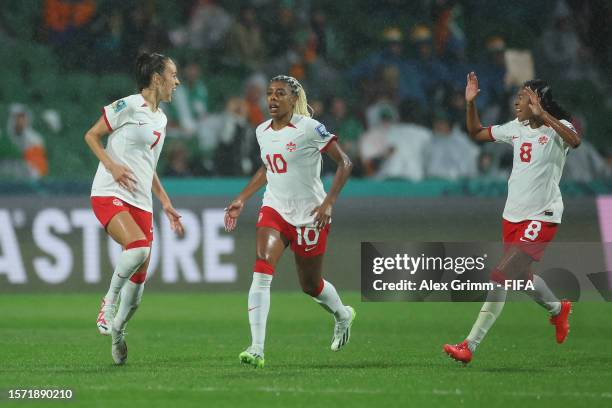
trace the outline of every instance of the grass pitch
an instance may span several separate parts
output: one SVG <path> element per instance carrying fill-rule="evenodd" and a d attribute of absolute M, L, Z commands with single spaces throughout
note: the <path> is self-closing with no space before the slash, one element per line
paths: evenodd
<path fill-rule="evenodd" d="M 358 310 L 350 344 L 337 354 L 329 350 L 333 326 L 332 318 L 304 294 L 273 292 L 266 351 L 266 369 L 258 370 L 238 364 L 238 354 L 250 343 L 246 308 L 246 294 L 172 294 L 146 293 L 141 308 L 128 327 L 129 360 L 124 367 L 113 366 L 110 354 L 110 339 L 99 335 L 94 324 L 99 304 L 98 295 L 2 295 L 0 305 L 0 406 L 135 407 L 346 407 L 398 406 L 535 407 L 612 406 L 611 303 L 577 303 L 571 318 L 571 332 L 565 344 L 558 346 L 545 312 L 534 303 L 509 303 L 477 353 L 472 363 L 465 367 L 448 359 L 441 351 L 442 343 L 463 341 L 481 304 L 421 303 L 361 303 L 357 293 L 344 294 L 345 302 Z M 8 401 L 8 388 L 71 389 L 75 393 L 72 401 Z"/>

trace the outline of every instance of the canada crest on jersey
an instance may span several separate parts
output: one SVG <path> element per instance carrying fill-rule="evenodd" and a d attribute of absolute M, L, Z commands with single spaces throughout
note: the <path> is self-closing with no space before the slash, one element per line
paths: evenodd
<path fill-rule="evenodd" d="M 287 151 L 292 152 L 296 151 L 297 147 L 297 146 L 294 142 L 290 141 L 290 142 L 286 144 L 286 147 Z"/>
<path fill-rule="evenodd" d="M 541 145 L 545 145 L 548 142 L 549 138 L 545 135 L 541 135 L 538 140 Z"/>

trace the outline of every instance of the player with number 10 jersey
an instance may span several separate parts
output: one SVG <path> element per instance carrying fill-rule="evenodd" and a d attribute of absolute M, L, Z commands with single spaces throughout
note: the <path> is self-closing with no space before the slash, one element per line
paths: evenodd
<path fill-rule="evenodd" d="M 228 231 L 233 230 L 245 203 L 256 191 L 267 184 L 257 224 L 257 257 L 253 271 L 253 279 L 248 298 L 249 321 L 251 328 L 252 344 L 238 356 L 241 362 L 258 367 L 264 366 L 264 345 L 267 317 L 270 305 L 270 286 L 276 265 L 288 245 L 294 251 L 297 272 L 303 290 L 335 317 L 335 325 L 331 349 L 337 351 L 348 343 L 355 312 L 350 306 L 343 305 L 333 285 L 322 277 L 322 265 L 331 219 L 332 206 L 349 175 L 352 166 L 350 160 L 335 141 L 336 137 L 325 129 L 323 125 L 310 117 L 304 89 L 294 77 L 278 76 L 271 80 L 267 91 L 268 107 L 271 119 L 259 125 L 255 131 L 260 146 L 263 165 L 239 195 L 226 209 L 225 224 Z M 338 165 L 330 191 L 326 193 L 320 179 L 322 156 L 325 151 Z"/>

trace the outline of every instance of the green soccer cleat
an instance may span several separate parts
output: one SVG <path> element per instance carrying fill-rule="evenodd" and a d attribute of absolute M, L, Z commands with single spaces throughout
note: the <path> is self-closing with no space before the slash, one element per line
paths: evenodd
<path fill-rule="evenodd" d="M 239 359 L 242 364 L 246 364 L 251 365 L 255 368 L 264 368 L 265 362 L 263 355 L 254 352 L 250 347 L 246 350 L 239 354 Z"/>

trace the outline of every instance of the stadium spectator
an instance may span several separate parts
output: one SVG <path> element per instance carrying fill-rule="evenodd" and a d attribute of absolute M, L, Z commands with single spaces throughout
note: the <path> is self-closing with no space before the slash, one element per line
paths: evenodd
<path fill-rule="evenodd" d="M 411 93 L 402 95 L 402 101 L 408 100 L 418 102 L 427 106 L 426 110 L 429 114 L 432 110 L 434 101 L 433 99 L 437 92 L 443 90 L 444 86 L 450 82 L 450 75 L 446 66 L 436 57 L 433 46 L 431 30 L 425 25 L 421 24 L 417 24 L 412 28 L 410 36 L 411 43 L 414 49 L 415 56 L 407 60 L 406 68 L 414 70 L 415 79 L 419 82 L 409 89 Z"/>
<path fill-rule="evenodd" d="M 416 111 L 415 113 L 410 104 L 405 103 L 400 106 L 400 122 L 391 125 L 388 132 L 387 137 L 388 143 L 391 148 L 391 153 L 382 165 L 376 177 L 384 179 L 396 178 L 414 181 L 420 181 L 424 179 L 426 175 L 426 164 L 429 160 L 431 147 L 432 133 L 430 129 L 419 123 L 421 119 Z"/>
<path fill-rule="evenodd" d="M 469 140 L 467 134 L 456 125 L 452 126 L 446 115 L 442 112 L 438 112 L 434 117 L 432 129 L 433 135 L 429 156 L 426 165 L 427 178 L 436 178 L 448 180 L 456 180 L 466 178 L 471 178 L 477 176 L 477 161 L 479 154 L 479 150 L 477 146 Z"/>
<path fill-rule="evenodd" d="M 187 63 L 184 69 L 184 81 L 183 86 L 177 88 L 173 102 L 168 108 L 172 121 L 169 125 L 171 135 L 176 136 L 183 136 L 190 137 L 196 133 L 208 113 L 208 90 L 201 77 L 201 71 L 200 66 L 194 61 Z"/>
<path fill-rule="evenodd" d="M 598 85 L 602 85 L 602 80 L 600 75 L 593 64 L 592 51 L 581 40 L 574 25 L 571 10 L 563 0 L 558 2 L 552 15 L 552 19 L 549 26 L 544 31 L 541 38 L 541 46 L 543 61 L 548 66 L 548 71 L 559 79 L 566 80 L 588 80 Z M 563 66 L 563 70 L 558 68 Z"/>
<path fill-rule="evenodd" d="M 231 65 L 245 66 L 254 71 L 261 69 L 267 52 L 266 45 L 263 40 L 262 31 L 257 16 L 255 8 L 249 5 L 244 5 L 240 11 L 239 18 L 232 27 L 228 36 L 228 52 L 229 56 L 228 60 Z"/>
<path fill-rule="evenodd" d="M 183 141 L 179 140 L 173 140 L 168 147 L 167 162 L 163 175 L 169 177 L 192 177 L 193 175 L 189 167 L 189 153 L 187 147 Z"/>
<path fill-rule="evenodd" d="M 422 85 L 415 65 L 406 63 L 402 44 L 403 36 L 401 30 L 395 27 L 388 27 L 383 31 L 384 50 L 376 51 L 367 56 L 352 67 L 348 72 L 349 80 L 359 83 L 363 90 L 365 100 L 374 99 L 383 93 L 390 96 L 394 100 L 412 100 L 419 104 L 425 104 L 427 100 L 426 92 Z"/>
<path fill-rule="evenodd" d="M 359 150 L 359 139 L 364 131 L 362 124 L 353 116 L 350 113 L 345 100 L 339 96 L 335 96 L 330 100 L 328 112 L 323 117 L 323 122 L 327 124 L 330 130 L 339 137 L 338 142 L 343 150 L 345 151 L 356 165 L 360 163 Z M 353 171 L 353 175 L 360 176 L 360 168 L 355 167 Z"/>
<path fill-rule="evenodd" d="M 461 7 L 456 0 L 439 0 L 433 3 L 432 16 L 433 14 L 433 30 L 434 46 L 435 52 L 439 59 L 446 64 L 452 64 L 464 60 L 465 56 L 465 35 L 461 27 L 463 24 L 462 20 L 463 16 Z"/>
<path fill-rule="evenodd" d="M 244 91 L 244 97 L 248 106 L 248 119 L 251 126 L 255 127 L 265 119 L 264 111 L 266 106 L 266 101 L 265 92 L 267 84 L 266 77 L 260 73 L 255 73 L 248 78 L 245 82 Z"/>
<path fill-rule="evenodd" d="M 35 130 L 31 127 L 31 114 L 24 105 L 15 103 L 10 106 L 9 111 L 9 119 L 7 123 L 7 134 L 14 146 L 18 148 L 22 155 L 22 158 L 27 165 L 29 177 L 33 179 L 38 179 L 48 174 L 48 161 L 43 137 Z"/>
<path fill-rule="evenodd" d="M 232 24 L 232 17 L 228 14 L 226 10 L 219 5 L 213 0 L 198 0 L 193 10 L 187 26 L 187 41 L 189 46 L 194 49 L 201 50 L 207 50 L 216 49 L 222 46 L 226 36 L 230 29 Z"/>
<path fill-rule="evenodd" d="M 346 56 L 344 48 L 341 42 L 339 34 L 332 24 L 329 23 L 327 15 L 324 9 L 320 8 L 315 8 L 312 12 L 310 18 L 310 25 L 315 37 L 315 48 L 316 54 L 323 58 L 328 62 L 334 65 L 338 65 L 345 61 Z"/>
<path fill-rule="evenodd" d="M 219 114 L 217 132 L 215 138 L 218 142 L 214 156 L 215 173 L 222 176 L 238 176 L 251 175 L 261 161 L 258 156 L 254 129 L 250 124 L 248 120 L 248 105 L 245 100 L 239 97 L 230 97 L 227 102 L 223 113 Z"/>
<path fill-rule="evenodd" d="M 290 48 L 293 43 L 295 34 L 295 29 L 298 25 L 293 9 L 284 4 L 276 9 L 276 14 L 271 13 L 265 21 L 265 40 L 268 50 L 268 57 L 273 58 L 278 57 L 285 54 L 286 50 Z"/>

